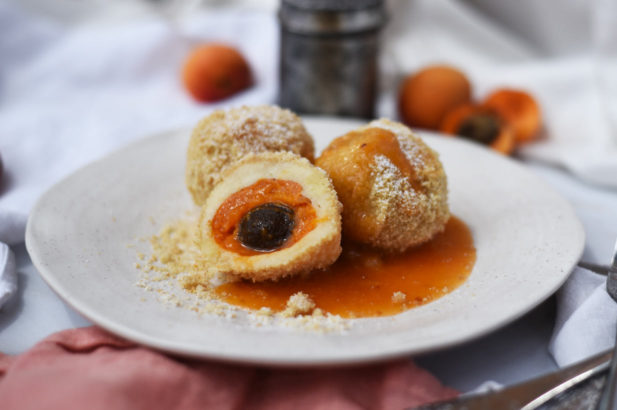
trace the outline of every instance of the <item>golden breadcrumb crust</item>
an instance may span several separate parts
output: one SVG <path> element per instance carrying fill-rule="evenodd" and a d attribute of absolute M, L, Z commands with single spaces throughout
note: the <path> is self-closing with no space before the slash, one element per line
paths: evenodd
<path fill-rule="evenodd" d="M 269 151 L 290 151 L 314 161 L 314 143 L 299 117 L 290 111 L 276 106 L 261 105 L 263 106 L 244 106 L 226 111 L 218 110 L 201 120 L 194 129 L 188 147 L 186 170 L 186 184 L 196 205 L 203 205 L 211 191 L 220 180 L 225 169 L 247 154 Z"/>
<path fill-rule="evenodd" d="M 358 162 L 366 160 L 354 145 L 342 139 L 348 138 L 349 134 L 335 139 L 316 161 L 317 165 L 325 169 L 331 177 L 343 206 L 343 233 L 346 238 L 387 251 L 401 251 L 429 240 L 437 233 L 443 231 L 450 214 L 447 199 L 447 179 L 442 165 L 436 153 L 408 128 L 402 124 L 381 118 L 351 132 L 359 132 L 376 127 L 392 132 L 395 136 L 401 149 L 413 170 L 412 180 L 399 169 L 387 156 L 376 153 L 367 164 Z"/>
<path fill-rule="evenodd" d="M 333 186 L 325 171 L 313 165 L 306 159 L 288 152 L 250 154 L 224 171 L 220 182 L 212 191 L 201 211 L 199 244 L 206 258 L 214 264 L 216 271 L 255 281 L 273 280 L 327 267 L 337 259 L 341 251 L 341 206 Z M 232 194 L 265 178 L 295 181 L 303 187 L 302 194 L 310 200 L 316 212 L 317 226 L 291 246 L 272 252 L 247 256 L 223 248 L 214 240 L 212 232 L 212 220 L 221 204 Z"/>

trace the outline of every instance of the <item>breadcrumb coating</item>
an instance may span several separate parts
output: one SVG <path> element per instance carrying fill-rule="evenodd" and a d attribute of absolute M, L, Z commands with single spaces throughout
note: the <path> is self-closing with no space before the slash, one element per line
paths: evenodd
<path fill-rule="evenodd" d="M 387 251 L 400 252 L 427 241 L 443 229 L 450 216 L 447 198 L 447 179 L 438 155 L 405 125 L 381 118 L 334 140 L 316 161 L 317 165 L 323 168 L 330 174 L 344 207 L 343 216 L 343 233 L 346 238 Z M 400 149 L 406 158 L 408 170 L 404 171 L 387 156 L 381 153 L 379 146 L 370 157 L 358 146 L 354 145 L 355 138 L 362 138 L 363 133 L 373 128 L 379 128 L 393 133 Z"/>
<path fill-rule="evenodd" d="M 186 173 L 186 184 L 195 203 L 200 206 L 204 204 L 213 187 L 221 180 L 222 173 L 232 164 L 250 153 L 289 151 L 304 157 L 312 162 L 314 158 L 314 145 L 312 137 L 306 130 L 300 118 L 290 111 L 276 106 L 263 105 L 261 106 L 244 106 L 226 111 L 218 110 L 207 116 L 197 124 L 190 139 L 187 156 Z"/>

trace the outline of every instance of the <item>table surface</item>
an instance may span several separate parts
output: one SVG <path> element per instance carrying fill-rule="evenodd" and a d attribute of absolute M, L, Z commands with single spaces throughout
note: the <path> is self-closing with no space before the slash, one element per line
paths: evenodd
<path fill-rule="evenodd" d="M 488 335 L 462 345 L 415 358 L 418 364 L 432 372 L 444 383 L 462 391 L 472 390 L 488 380 L 503 384 L 512 384 L 556 369 L 557 367 L 548 350 L 556 313 L 556 303 L 554 297 L 548 300 L 518 320 Z M 24 351 L 49 334 L 64 329 L 85 326 L 91 324 L 58 298 L 39 276 L 28 255 L 25 246 L 21 244 L 13 247 L 16 257 L 19 286 L 19 292 L 0 312 L 0 351 L 9 354 L 17 354 Z M 587 234 L 587 242 L 583 259 L 598 263 L 607 263 L 617 232 L 617 213 L 610 210 L 617 209 L 617 192 L 585 185 L 562 170 L 535 164 L 528 164 L 530 169 L 570 200 L 583 224 Z"/>

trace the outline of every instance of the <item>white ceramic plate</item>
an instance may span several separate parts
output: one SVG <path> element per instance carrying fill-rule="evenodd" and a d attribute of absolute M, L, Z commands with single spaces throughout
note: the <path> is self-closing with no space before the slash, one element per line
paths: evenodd
<path fill-rule="evenodd" d="M 468 280 L 459 288 L 434 302 L 391 317 L 356 319 L 348 331 L 322 334 L 274 326 L 252 327 L 241 321 L 212 315 L 201 316 L 182 308 L 171 308 L 146 295 L 147 291 L 134 285 L 140 273 L 136 267 L 136 252 L 126 245 L 157 232 L 159 227 L 181 215 L 193 206 L 184 186 L 185 154 L 189 131 L 158 135 L 142 140 L 80 170 L 56 185 L 43 195 L 31 213 L 27 228 L 26 243 L 33 262 L 44 279 L 61 298 L 93 322 L 114 333 L 142 344 L 177 354 L 241 362 L 277 365 L 307 365 L 357 363 L 441 349 L 481 336 L 518 318 L 548 297 L 564 282 L 582 252 L 584 241 L 583 229 L 569 204 L 519 163 L 462 140 L 423 134 L 427 143 L 439 152 L 448 176 L 451 210 L 471 227 L 477 249 L 477 262 Z M 316 138 L 318 151 L 333 138 L 357 126 L 358 122 L 327 118 L 306 118 L 306 125 Z"/>

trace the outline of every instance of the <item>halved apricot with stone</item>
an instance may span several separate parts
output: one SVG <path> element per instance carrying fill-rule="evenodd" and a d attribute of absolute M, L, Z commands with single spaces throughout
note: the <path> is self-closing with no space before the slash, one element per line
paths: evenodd
<path fill-rule="evenodd" d="M 489 95 L 482 105 L 498 113 L 501 118 L 510 126 L 513 131 L 516 142 L 524 143 L 534 140 L 538 135 L 541 125 L 541 117 L 539 105 L 531 95 L 523 91 L 510 89 L 500 89 Z"/>
<path fill-rule="evenodd" d="M 441 131 L 447 134 L 454 135 L 488 146 L 497 151 L 507 155 L 511 153 L 515 147 L 513 134 L 510 128 L 496 112 L 481 106 L 470 104 L 466 104 L 456 108 L 447 114 L 441 126 Z"/>

